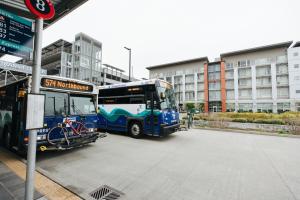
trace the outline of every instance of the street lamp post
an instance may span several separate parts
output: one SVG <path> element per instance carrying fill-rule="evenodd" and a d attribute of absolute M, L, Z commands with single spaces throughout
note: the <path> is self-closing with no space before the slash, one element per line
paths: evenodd
<path fill-rule="evenodd" d="M 131 80 L 131 48 L 125 47 L 124 48 L 129 51 L 129 83 Z"/>

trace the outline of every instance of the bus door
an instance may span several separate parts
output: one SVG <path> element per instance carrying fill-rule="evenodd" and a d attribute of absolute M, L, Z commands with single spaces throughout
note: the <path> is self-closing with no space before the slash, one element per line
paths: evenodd
<path fill-rule="evenodd" d="M 154 135 L 155 131 L 155 119 L 154 110 L 157 106 L 157 101 L 155 99 L 155 93 L 156 92 L 152 91 L 148 93 L 146 97 L 147 98 L 146 102 L 146 106 L 149 111 L 150 109 L 150 111 L 146 119 L 145 128 L 145 129 L 149 134 Z"/>

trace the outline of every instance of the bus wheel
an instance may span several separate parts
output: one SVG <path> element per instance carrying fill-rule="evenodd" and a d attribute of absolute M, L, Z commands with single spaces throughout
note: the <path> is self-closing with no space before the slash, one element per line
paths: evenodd
<path fill-rule="evenodd" d="M 7 128 L 4 132 L 4 147 L 10 150 L 12 146 L 11 145 L 11 134 L 9 130 Z"/>
<path fill-rule="evenodd" d="M 140 138 L 142 135 L 142 127 L 140 123 L 138 122 L 133 122 L 130 124 L 129 131 L 130 135 L 135 138 Z"/>

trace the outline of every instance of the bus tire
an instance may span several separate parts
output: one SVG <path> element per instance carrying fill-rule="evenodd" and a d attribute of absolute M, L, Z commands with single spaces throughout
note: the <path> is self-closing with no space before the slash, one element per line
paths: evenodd
<path fill-rule="evenodd" d="M 11 150 L 12 146 L 11 141 L 11 133 L 8 128 L 5 128 L 4 132 L 3 133 L 4 139 L 3 143 L 5 148 L 9 150 Z"/>
<path fill-rule="evenodd" d="M 141 123 L 137 121 L 132 121 L 130 124 L 129 129 L 129 133 L 131 137 L 136 138 L 141 138 L 143 134 L 142 127 Z"/>

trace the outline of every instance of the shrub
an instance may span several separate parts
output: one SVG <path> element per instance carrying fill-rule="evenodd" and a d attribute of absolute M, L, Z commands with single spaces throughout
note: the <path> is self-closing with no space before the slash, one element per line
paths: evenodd
<path fill-rule="evenodd" d="M 200 117 L 198 116 L 194 116 L 193 119 L 196 120 L 200 120 Z"/>
<path fill-rule="evenodd" d="M 231 121 L 233 122 L 238 122 L 243 123 L 247 123 L 247 119 L 243 118 L 236 118 Z"/>
<path fill-rule="evenodd" d="M 186 103 L 186 109 L 189 111 L 195 108 L 195 104 L 193 103 Z"/>
<path fill-rule="evenodd" d="M 283 125 L 285 124 L 284 121 L 283 121 L 279 119 L 258 119 L 253 121 L 254 123 L 267 124 L 272 124 Z"/>

